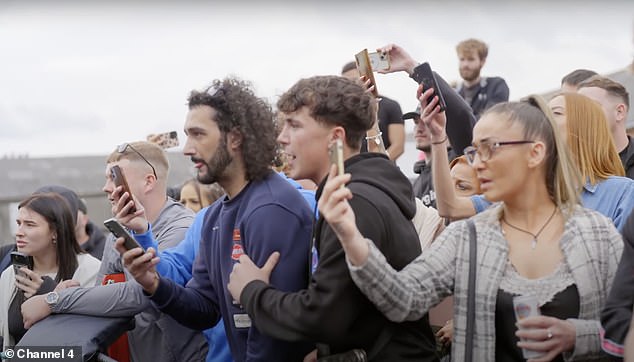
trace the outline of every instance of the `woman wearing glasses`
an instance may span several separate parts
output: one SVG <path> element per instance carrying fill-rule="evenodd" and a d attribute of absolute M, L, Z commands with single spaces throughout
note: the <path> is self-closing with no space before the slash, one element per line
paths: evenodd
<path fill-rule="evenodd" d="M 477 361 L 524 361 L 522 349 L 542 355 L 530 361 L 544 361 L 570 359 L 593 359 L 601 356 L 599 315 L 611 285 L 622 249 L 622 239 L 610 221 L 599 213 L 579 206 L 577 193 L 580 178 L 568 150 L 560 139 L 550 112 L 540 97 L 531 97 L 528 101 L 497 104 L 486 112 L 475 126 L 473 133 L 474 148 L 465 153 L 476 171 L 484 196 L 497 204 L 470 219 L 475 225 L 478 251 L 475 262 L 475 304 L 471 312 L 475 317 L 474 333 L 466 336 L 470 238 L 466 221 L 453 222 L 427 250 L 400 272 L 391 268 L 374 245 L 361 235 L 356 227 L 354 216 L 346 201 L 351 195 L 347 188 L 339 189 L 349 179 L 349 175 L 333 177 L 333 170 L 319 202 L 320 210 L 338 236 L 346 253 L 352 277 L 356 284 L 389 319 L 396 321 L 416 319 L 448 295 L 454 295 L 454 340 L 451 358 L 460 361 L 470 354 Z M 513 297 L 532 295 L 541 309 L 541 316 L 528 317 L 515 324 Z M 441 117 L 436 98 L 423 109 L 428 118 Z M 434 142 L 443 147 L 445 136 L 433 133 Z M 464 350 L 468 340 L 473 341 L 473 350 Z M 427 90 L 419 99 L 424 100 L 433 93 Z"/>
<path fill-rule="evenodd" d="M 617 229 L 621 230 L 634 205 L 634 181 L 624 177 L 624 171 L 609 130 L 601 107 L 589 98 L 575 93 L 563 93 L 552 98 L 548 105 L 558 126 L 559 131 L 573 155 L 573 160 L 581 174 L 583 182 L 580 195 L 583 206 L 598 211 L 612 220 Z M 446 186 L 449 178 L 449 172 L 442 154 L 434 154 L 433 173 L 439 214 L 445 217 L 456 219 L 468 217 L 483 211 L 492 204 L 483 194 L 463 198 L 451 188 Z M 486 143 L 487 149 L 476 151 L 487 156 L 501 147 L 513 146 L 505 142 Z M 430 126 L 440 135 L 445 119 L 439 119 L 439 123 L 432 121 Z M 475 147 L 468 147 L 465 151 L 467 157 L 473 157 L 476 153 Z"/>

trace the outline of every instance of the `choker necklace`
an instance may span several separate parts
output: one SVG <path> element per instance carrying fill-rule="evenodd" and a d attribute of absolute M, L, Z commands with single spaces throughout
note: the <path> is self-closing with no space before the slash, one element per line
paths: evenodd
<path fill-rule="evenodd" d="M 518 231 L 531 235 L 534 238 L 531 242 L 531 249 L 535 249 L 537 243 L 537 239 L 538 237 L 550 222 L 556 213 L 557 209 L 556 205 L 553 211 L 553 212 L 536 234 L 534 234 L 531 232 L 527 230 L 522 229 L 511 224 L 506 220 L 504 214 L 502 217 L 502 221 L 510 227 Z"/>

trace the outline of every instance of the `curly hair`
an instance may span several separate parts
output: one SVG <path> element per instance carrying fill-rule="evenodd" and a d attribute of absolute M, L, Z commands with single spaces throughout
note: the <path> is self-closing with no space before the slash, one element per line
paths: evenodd
<path fill-rule="evenodd" d="M 360 149 L 362 141 L 367 130 L 373 126 L 376 106 L 370 94 L 358 83 L 340 76 L 317 76 L 309 78 L 301 79 L 279 98 L 277 105 L 279 111 L 286 113 L 292 113 L 304 106 L 308 107 L 310 116 L 319 122 L 324 124 L 343 127 L 346 132 L 346 144 L 356 149 Z"/>
<path fill-rule="evenodd" d="M 242 137 L 241 149 L 246 170 L 246 177 L 249 181 L 262 179 L 271 172 L 270 166 L 276 155 L 276 131 L 274 123 L 274 117 L 271 107 L 265 99 L 255 96 L 250 82 L 243 81 L 233 77 L 229 77 L 222 80 L 214 80 L 211 86 L 202 91 L 192 91 L 188 99 L 188 106 L 190 110 L 196 107 L 205 105 L 211 107 L 216 111 L 215 121 L 223 135 L 233 130 L 238 131 Z"/>

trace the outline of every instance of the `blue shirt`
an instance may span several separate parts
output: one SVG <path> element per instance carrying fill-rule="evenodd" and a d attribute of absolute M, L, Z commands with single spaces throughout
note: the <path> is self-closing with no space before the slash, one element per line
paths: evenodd
<path fill-rule="evenodd" d="M 593 185 L 588 182 L 584 186 L 581 195 L 582 203 L 584 207 L 595 210 L 611 219 L 618 230 L 621 230 L 630 213 L 634 207 L 634 180 L 625 177 L 615 176 L 611 176 Z M 492 204 L 482 195 L 472 195 L 471 200 L 477 213 L 482 212 Z"/>

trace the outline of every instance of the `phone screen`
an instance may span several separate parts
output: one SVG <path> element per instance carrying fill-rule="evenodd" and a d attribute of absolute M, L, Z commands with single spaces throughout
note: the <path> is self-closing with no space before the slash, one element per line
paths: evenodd
<path fill-rule="evenodd" d="M 371 83 L 374 87 L 372 94 L 376 97 L 378 97 L 378 92 L 375 79 L 374 78 L 372 67 L 369 57 L 367 49 L 365 49 L 355 55 L 356 62 L 358 70 L 361 76 L 365 76 Z"/>

